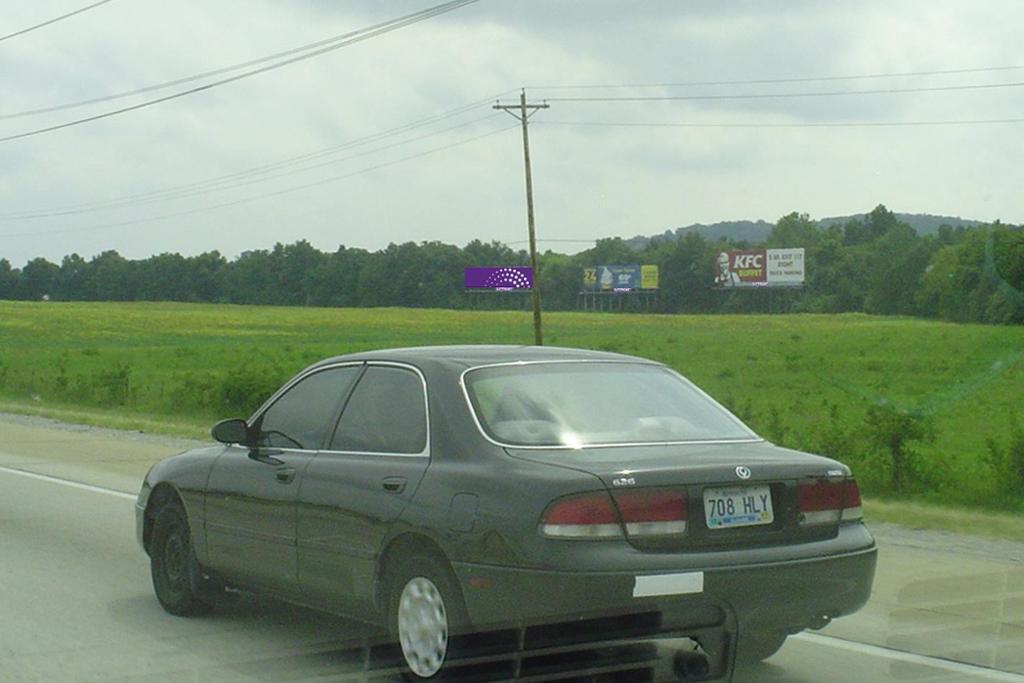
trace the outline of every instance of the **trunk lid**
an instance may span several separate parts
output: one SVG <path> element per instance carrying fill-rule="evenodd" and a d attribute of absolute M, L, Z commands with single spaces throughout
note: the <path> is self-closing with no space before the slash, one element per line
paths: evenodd
<path fill-rule="evenodd" d="M 806 542 L 834 536 L 838 530 L 839 519 L 809 524 L 801 511 L 800 485 L 811 482 L 842 481 L 849 477 L 849 469 L 840 463 L 824 457 L 777 447 L 765 441 L 727 443 L 623 446 L 575 449 L 506 449 L 511 457 L 589 473 L 598 476 L 610 493 L 665 487 L 685 491 L 687 500 L 687 531 L 669 538 L 641 537 L 627 533 L 628 540 L 637 548 L 649 551 L 767 545 Z"/>

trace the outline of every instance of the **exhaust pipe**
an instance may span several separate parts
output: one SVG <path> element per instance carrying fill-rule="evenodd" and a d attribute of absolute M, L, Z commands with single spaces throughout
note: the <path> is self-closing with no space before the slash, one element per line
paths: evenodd
<path fill-rule="evenodd" d="M 705 654 L 692 650 L 688 651 L 685 650 L 676 652 L 673 661 L 673 669 L 676 676 L 683 681 L 693 681 L 707 676 L 710 668 L 708 659 Z"/>
<path fill-rule="evenodd" d="M 811 619 L 807 627 L 813 630 L 820 630 L 827 626 L 831 623 L 832 617 L 827 614 L 822 614 Z"/>

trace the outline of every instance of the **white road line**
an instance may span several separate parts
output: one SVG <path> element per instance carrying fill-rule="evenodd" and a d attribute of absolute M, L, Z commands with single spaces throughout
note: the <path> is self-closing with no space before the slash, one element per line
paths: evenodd
<path fill-rule="evenodd" d="M 3 466 L 0 466 L 0 471 L 7 473 L 63 485 L 84 490 L 115 496 L 135 501 L 137 497 L 136 494 L 125 492 L 103 487 L 86 484 L 71 480 Z"/>
<path fill-rule="evenodd" d="M 797 640 L 881 658 L 940 669 L 953 673 L 969 675 L 977 679 L 1010 683 L 1024 683 L 1024 675 L 1011 672 L 1006 672 L 987 667 L 968 664 L 946 659 L 918 654 L 817 634 L 804 632 L 790 637 Z"/>

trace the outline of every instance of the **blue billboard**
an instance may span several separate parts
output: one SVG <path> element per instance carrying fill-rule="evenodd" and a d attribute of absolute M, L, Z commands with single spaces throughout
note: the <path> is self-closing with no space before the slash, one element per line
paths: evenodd
<path fill-rule="evenodd" d="M 584 289 L 588 291 L 608 291 L 627 292 L 641 289 L 641 266 L 633 263 L 628 265 L 601 265 L 594 268 L 588 268 L 584 270 Z"/>

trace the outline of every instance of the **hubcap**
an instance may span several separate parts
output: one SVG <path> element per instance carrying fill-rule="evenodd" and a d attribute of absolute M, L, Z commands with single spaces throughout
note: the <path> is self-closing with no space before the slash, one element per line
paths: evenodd
<path fill-rule="evenodd" d="M 171 585 L 177 587 L 182 581 L 185 576 L 187 569 L 187 550 L 183 541 L 179 533 L 173 533 L 168 536 L 164 548 L 164 563 L 166 575 L 168 580 Z"/>
<path fill-rule="evenodd" d="M 441 669 L 446 655 L 448 640 L 448 621 L 444 603 L 440 592 L 432 581 L 426 578 L 417 577 L 410 580 L 403 589 L 399 602 L 397 619 L 399 640 L 405 660 L 410 670 L 417 675 L 424 678 L 432 676 Z"/>

